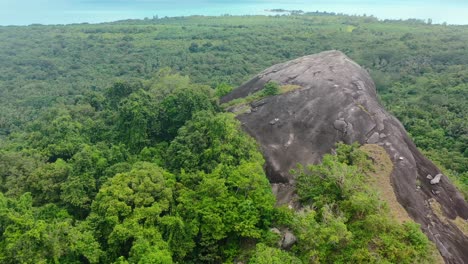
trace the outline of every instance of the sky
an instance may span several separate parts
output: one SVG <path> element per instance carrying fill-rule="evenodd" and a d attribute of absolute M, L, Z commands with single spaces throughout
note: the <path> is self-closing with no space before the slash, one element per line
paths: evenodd
<path fill-rule="evenodd" d="M 324 11 L 351 14 L 362 14 L 373 15 L 383 19 L 402 19 L 413 18 L 426 19 L 430 18 L 436 23 L 446 22 L 450 24 L 468 24 L 468 0 L 373 0 L 288 0 L 269 1 L 263 0 L 137 0 L 0 0 L 0 25 L 58 24 L 81 23 L 86 22 L 93 23 L 106 22 L 127 19 L 142 19 L 146 17 L 160 16 L 215 15 L 230 14 L 234 15 L 251 14 L 268 14 L 265 9 L 281 8 L 286 9 L 300 9 L 306 11 Z"/>

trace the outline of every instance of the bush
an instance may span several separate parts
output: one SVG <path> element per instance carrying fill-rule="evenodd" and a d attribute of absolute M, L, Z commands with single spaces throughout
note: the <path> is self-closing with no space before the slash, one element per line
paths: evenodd
<path fill-rule="evenodd" d="M 270 96 L 279 94 L 280 87 L 278 83 L 271 81 L 266 83 L 263 89 L 263 94 L 266 96 Z"/>
<path fill-rule="evenodd" d="M 422 233 L 418 224 L 414 223 L 400 224 L 391 217 L 383 200 L 379 199 L 378 193 L 372 189 L 366 177 L 366 172 L 372 171 L 374 165 L 369 162 L 366 154 L 359 149 L 357 144 L 349 145 L 337 144 L 336 155 L 325 155 L 321 164 L 308 166 L 307 171 L 300 167 L 295 171 L 297 182 L 297 194 L 305 209 L 295 214 L 291 225 L 298 239 L 297 243 L 293 249 L 303 261 L 318 261 L 325 263 L 433 263 L 433 249 L 427 237 Z"/>

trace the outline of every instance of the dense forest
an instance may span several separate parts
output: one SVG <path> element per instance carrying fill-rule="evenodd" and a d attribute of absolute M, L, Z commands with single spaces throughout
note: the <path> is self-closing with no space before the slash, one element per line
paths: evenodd
<path fill-rule="evenodd" d="M 112 23 L 15 27 L 0 27 L 0 263 L 218 263 L 222 262 L 263 263 L 409 263 L 434 261 L 434 247 L 413 222 L 401 223 L 394 219 L 366 176 L 374 170 L 374 164 L 358 146 L 337 145 L 337 154 L 324 156 L 323 163 L 297 169 L 297 190 L 302 207 L 300 211 L 274 206 L 275 200 L 263 168 L 264 160 L 254 140 L 242 132 L 238 121 L 219 104 L 219 98 L 263 69 L 276 63 L 330 49 L 339 49 L 369 70 L 375 81 L 382 104 L 402 122 L 419 148 L 448 174 L 463 193 L 468 195 L 468 26 L 433 25 L 420 20 L 380 21 L 373 17 L 334 15 L 313 13 L 287 16 L 241 16 L 169 18 L 121 21 Z M 291 230 L 298 240 L 291 248 L 285 248 L 279 241 L 282 230 Z"/>

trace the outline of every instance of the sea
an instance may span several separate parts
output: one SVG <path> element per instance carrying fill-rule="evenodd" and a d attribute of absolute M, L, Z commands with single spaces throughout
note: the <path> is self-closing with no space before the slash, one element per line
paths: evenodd
<path fill-rule="evenodd" d="M 276 15 L 268 11 L 273 9 L 300 10 L 307 12 L 331 12 L 355 15 L 372 15 L 380 19 L 408 19 L 413 18 L 426 20 L 431 19 L 433 23 L 442 23 L 462 25 L 468 25 L 468 0 L 334 0 L 312 0 L 308 1 L 294 0 L 280 0 L 276 1 L 256 0 L 157 0 L 0 0 L 0 25 L 58 24 L 85 23 L 96 23 L 130 19 L 139 19 L 159 17 L 171 17 L 197 15 L 213 16 L 222 15 Z"/>

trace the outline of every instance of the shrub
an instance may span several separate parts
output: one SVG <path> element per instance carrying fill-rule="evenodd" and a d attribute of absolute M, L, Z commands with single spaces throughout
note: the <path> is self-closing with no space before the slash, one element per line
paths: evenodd
<path fill-rule="evenodd" d="M 270 81 L 266 83 L 263 89 L 263 94 L 266 96 L 270 96 L 279 94 L 280 87 L 278 83 L 271 81 Z"/>

